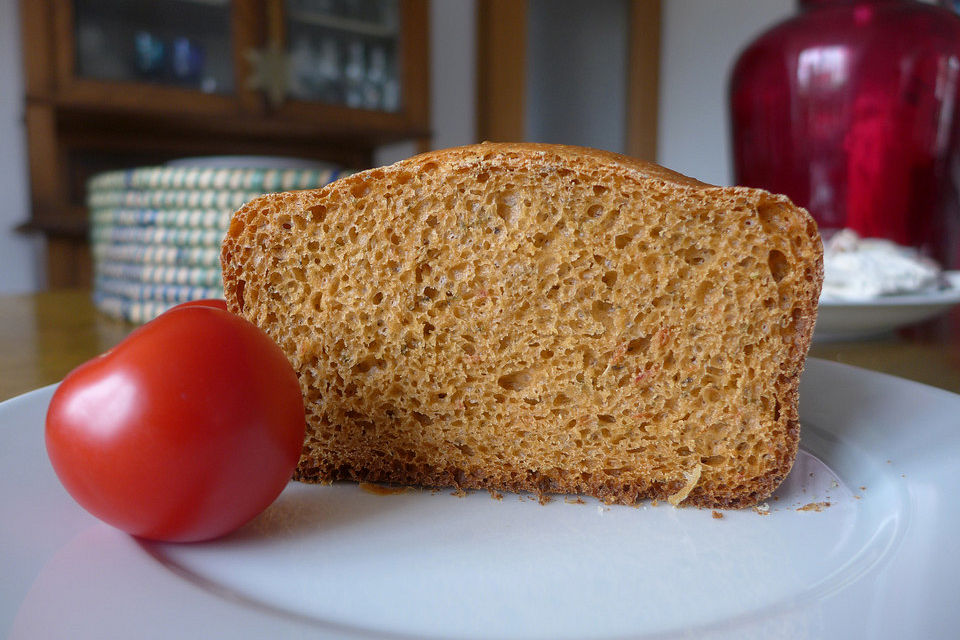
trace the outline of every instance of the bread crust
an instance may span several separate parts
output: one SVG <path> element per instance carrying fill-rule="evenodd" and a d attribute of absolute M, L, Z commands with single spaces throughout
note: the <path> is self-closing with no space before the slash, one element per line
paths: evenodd
<path fill-rule="evenodd" d="M 680 498 L 681 504 L 714 508 L 737 508 L 755 504 L 771 494 L 791 470 L 799 444 L 798 388 L 806 353 L 812 337 L 823 274 L 822 248 L 815 224 L 806 211 L 793 205 L 786 197 L 744 187 L 715 187 L 651 163 L 609 152 L 562 145 L 487 143 L 424 153 L 389 167 L 354 174 L 317 190 L 262 196 L 237 211 L 222 246 L 224 288 L 229 309 L 257 323 L 277 339 L 278 332 L 269 319 L 278 313 L 250 303 L 250 286 L 266 287 L 253 272 L 271 251 L 290 250 L 275 223 L 276 216 L 307 211 L 327 203 L 351 201 L 361 192 L 423 175 L 490 174 L 548 171 L 588 170 L 634 189 L 664 193 L 688 203 L 735 202 L 756 208 L 755 216 L 771 234 L 793 234 L 790 241 L 796 250 L 789 258 L 802 273 L 788 293 L 795 298 L 788 318 L 790 327 L 782 335 L 787 355 L 778 363 L 773 424 L 781 435 L 771 440 L 763 454 L 772 460 L 761 475 L 712 484 L 701 482 L 687 488 L 690 468 L 671 477 L 633 477 L 626 481 L 597 474 L 584 474 L 560 467 L 526 468 L 510 460 L 481 465 L 424 463 L 411 464 L 393 456 L 371 456 L 369 451 L 338 450 L 334 455 L 307 445 L 295 478 L 310 482 L 347 480 L 475 489 L 585 494 L 613 503 L 633 504 L 639 500 Z M 315 381 L 304 375 L 304 365 L 296 347 L 280 341 L 300 374 L 305 395 Z M 326 429 L 325 421 L 313 415 L 314 429 Z M 699 479 L 701 462 L 694 462 Z"/>

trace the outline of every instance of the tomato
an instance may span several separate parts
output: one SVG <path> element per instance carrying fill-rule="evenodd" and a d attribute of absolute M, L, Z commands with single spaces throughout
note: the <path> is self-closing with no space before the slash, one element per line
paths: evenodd
<path fill-rule="evenodd" d="M 214 538 L 240 527 L 272 503 L 289 480 L 301 453 L 305 424 L 303 401 L 296 373 L 278 346 L 255 325 L 218 307 L 203 305 L 178 306 L 141 327 L 112 350 L 72 371 L 57 388 L 49 407 L 46 422 L 46 447 L 53 467 L 65 488 L 89 513 L 135 536 L 166 541 L 196 541 Z"/>

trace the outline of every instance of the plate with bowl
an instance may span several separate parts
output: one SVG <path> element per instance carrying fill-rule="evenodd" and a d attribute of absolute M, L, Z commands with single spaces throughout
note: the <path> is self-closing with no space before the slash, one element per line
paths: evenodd
<path fill-rule="evenodd" d="M 835 300 L 820 300 L 814 338 L 818 341 L 832 341 L 866 339 L 882 336 L 900 328 L 934 318 L 945 313 L 960 302 L 960 270 L 943 272 L 944 286 L 938 289 L 917 293 L 887 295 L 868 300 L 845 301 Z"/>

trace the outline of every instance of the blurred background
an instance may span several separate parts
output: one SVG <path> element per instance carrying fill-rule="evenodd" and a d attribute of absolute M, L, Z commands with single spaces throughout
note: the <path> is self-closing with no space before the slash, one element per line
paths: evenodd
<path fill-rule="evenodd" d="M 421 151 L 487 140 L 527 140 L 595 146 L 651 160 L 708 182 L 724 185 L 736 181 L 728 89 L 737 58 L 771 26 L 813 8 L 854 2 L 774 0 L 159 0 L 0 0 L 0 229 L 0 294 L 94 285 L 96 256 L 113 268 L 106 275 L 124 291 L 124 277 L 145 281 L 147 259 L 110 245 L 144 242 L 147 236 L 113 228 L 119 219 L 172 210 L 182 215 L 228 211 L 254 191 L 319 185 L 347 171 L 387 163 Z M 954 73 L 928 90 L 939 95 L 936 135 L 948 134 L 947 147 L 955 146 L 952 108 L 958 57 L 946 57 Z M 211 201 L 183 188 L 197 171 L 212 169 L 228 171 L 215 180 L 254 181 L 229 188 L 206 181 Z M 821 82 L 837 82 L 838 58 L 822 55 L 809 65 Z M 159 239 L 179 249 L 198 246 L 207 237 L 182 231 Z M 110 174 L 112 170 L 160 166 L 172 161 L 183 173 Z M 742 79 L 754 106 L 767 104 L 749 68 Z M 265 179 L 250 167 L 302 172 Z M 762 60 L 791 54 L 781 49 L 761 51 Z M 945 7 L 927 21 L 938 25 L 950 15 Z M 741 124 L 744 130 L 761 118 L 747 113 Z M 195 264 L 190 276 L 205 276 Z"/>
<path fill-rule="evenodd" d="M 71 2 L 0 0 L 0 194 L 0 295 L 90 284 L 93 277 L 89 254 L 85 183 L 91 175 L 111 169 L 158 165 L 174 158 L 244 153 L 312 158 L 355 168 L 390 162 L 423 150 L 465 144 L 485 139 L 546 141 L 588 145 L 643 156 L 712 183 L 726 184 L 732 181 L 726 107 L 726 82 L 736 54 L 762 29 L 796 11 L 793 0 L 651 0 L 407 1 L 240 0 L 78 0 Z"/>

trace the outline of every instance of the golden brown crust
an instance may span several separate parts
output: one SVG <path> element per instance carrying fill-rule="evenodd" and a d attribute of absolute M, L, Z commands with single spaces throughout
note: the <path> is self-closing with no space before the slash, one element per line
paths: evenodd
<path fill-rule="evenodd" d="M 658 166 L 608 152 L 554 145 L 485 143 L 423 154 L 388 167 L 358 173 L 319 190 L 263 196 L 236 212 L 222 249 L 224 286 L 229 308 L 262 326 L 284 349 L 299 372 L 308 410 L 309 433 L 297 477 L 306 481 L 349 480 L 551 493 L 580 493 L 623 504 L 654 497 L 707 507 L 742 507 L 766 498 L 790 471 L 799 443 L 798 384 L 814 324 L 822 274 L 822 250 L 813 220 L 786 198 L 755 189 L 713 187 Z"/>

